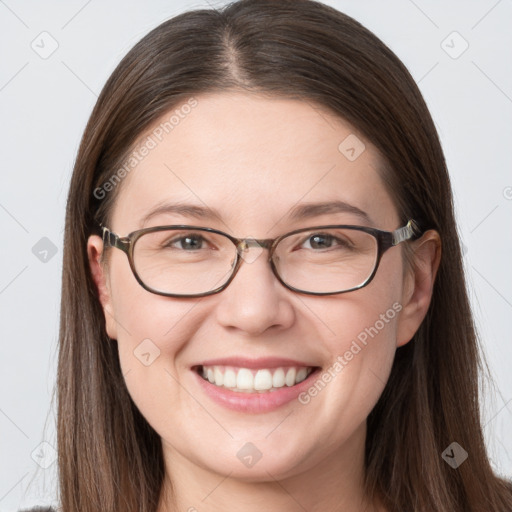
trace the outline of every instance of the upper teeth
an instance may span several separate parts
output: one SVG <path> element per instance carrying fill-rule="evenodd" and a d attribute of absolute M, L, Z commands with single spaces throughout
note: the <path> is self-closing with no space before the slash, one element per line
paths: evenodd
<path fill-rule="evenodd" d="M 292 386 L 301 382 L 310 374 L 313 368 L 309 367 L 294 367 L 251 370 L 252 369 L 221 366 L 202 366 L 202 376 L 214 385 L 229 388 L 234 391 L 252 392 L 257 391 L 265 391 L 286 386 Z"/>

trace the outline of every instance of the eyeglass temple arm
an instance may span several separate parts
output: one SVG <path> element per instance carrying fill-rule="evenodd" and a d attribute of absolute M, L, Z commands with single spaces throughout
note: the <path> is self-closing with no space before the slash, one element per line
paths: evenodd
<path fill-rule="evenodd" d="M 127 253 L 130 242 L 122 239 L 119 236 L 112 232 L 105 226 L 101 226 L 102 232 L 102 236 L 104 247 L 113 247 L 118 248 Z"/>
<path fill-rule="evenodd" d="M 413 220 L 409 220 L 407 224 L 403 227 L 396 230 L 392 232 L 392 244 L 393 246 L 397 245 L 402 242 L 410 239 L 420 234 L 420 230 L 418 224 Z"/>

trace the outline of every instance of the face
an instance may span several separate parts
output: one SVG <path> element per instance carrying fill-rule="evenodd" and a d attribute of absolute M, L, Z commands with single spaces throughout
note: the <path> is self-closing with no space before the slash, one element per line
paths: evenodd
<path fill-rule="evenodd" d="M 386 384 L 397 345 L 407 343 L 421 320 L 410 304 L 415 297 L 414 278 L 408 279 L 401 245 L 385 252 L 373 281 L 362 289 L 339 295 L 315 296 L 296 293 L 284 287 L 272 273 L 265 249 L 255 258 L 247 258 L 228 287 L 218 294 L 199 298 L 164 297 L 146 291 L 137 282 L 122 250 L 108 249 L 108 268 L 97 263 L 103 246 L 98 237 L 89 238 L 89 256 L 104 308 L 109 336 L 117 340 L 120 362 L 128 390 L 140 411 L 161 437 L 168 460 L 182 460 L 196 467 L 253 481 L 292 476 L 349 456 L 360 457 L 365 435 L 366 419 Z M 237 237 L 274 238 L 295 229 L 331 224 L 363 225 L 392 231 L 400 226 L 397 211 L 379 176 L 380 157 L 375 148 L 341 119 L 307 102 L 231 93 L 196 96 L 197 105 L 166 134 L 157 143 L 122 181 L 108 228 L 122 236 L 145 227 L 180 224 L 215 228 Z M 352 210 L 325 212 L 294 220 L 290 215 L 299 205 L 340 200 L 366 213 L 367 219 Z M 148 217 L 155 208 L 178 202 L 215 210 L 220 215 L 199 217 L 160 208 L 158 212 Z M 202 370 L 224 380 L 249 378 L 248 390 L 238 391 L 204 380 Z M 254 392 L 256 373 L 263 383 L 271 378 L 273 390 Z M 356 143 L 354 155 L 342 143 L 347 139 Z"/>

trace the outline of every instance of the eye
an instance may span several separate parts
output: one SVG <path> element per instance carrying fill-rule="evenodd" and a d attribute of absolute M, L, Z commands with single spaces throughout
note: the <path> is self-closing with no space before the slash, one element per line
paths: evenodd
<path fill-rule="evenodd" d="M 188 234 L 183 236 L 173 238 L 173 239 L 168 241 L 163 247 L 168 248 L 182 249 L 187 251 L 190 250 L 198 250 L 204 248 L 203 243 L 207 240 L 200 235 L 192 234 Z"/>
<path fill-rule="evenodd" d="M 316 233 L 309 235 L 303 243 L 306 249 L 328 249 L 334 246 L 338 246 L 341 248 L 349 248 L 350 244 L 347 240 L 341 239 L 331 234 L 325 233 Z"/>

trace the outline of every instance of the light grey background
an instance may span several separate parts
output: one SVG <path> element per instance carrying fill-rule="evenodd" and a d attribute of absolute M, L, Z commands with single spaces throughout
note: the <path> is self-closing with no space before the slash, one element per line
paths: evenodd
<path fill-rule="evenodd" d="M 22 506 L 54 501 L 56 481 L 54 410 L 50 403 L 55 379 L 64 211 L 69 179 L 80 138 L 99 91 L 119 60 L 143 35 L 166 19 L 190 8 L 208 7 L 207 2 L 175 1 L 124 1 L 74 0 L 66 2 L 0 0 L 0 101 L 1 137 L 0 226 L 1 230 L 0 277 L 1 350 L 0 355 L 0 512 L 15 511 Z M 421 88 L 440 134 L 453 183 L 460 234 L 466 249 L 465 260 L 469 288 L 477 321 L 496 388 L 487 391 L 484 407 L 485 432 L 493 465 L 499 473 L 512 476 L 512 287 L 511 257 L 512 249 L 512 157 L 511 146 L 512 124 L 512 2 L 508 0 L 455 1 L 395 0 L 384 2 L 376 0 L 354 1 L 332 0 L 325 2 L 353 16 L 383 40 L 402 59 Z M 54 257 L 47 241 L 39 242 L 46 236 L 57 249 Z M 47 57 L 52 45 L 59 44 L 55 52 Z M 210 5 L 225 4 L 211 0 Z"/>

